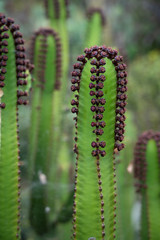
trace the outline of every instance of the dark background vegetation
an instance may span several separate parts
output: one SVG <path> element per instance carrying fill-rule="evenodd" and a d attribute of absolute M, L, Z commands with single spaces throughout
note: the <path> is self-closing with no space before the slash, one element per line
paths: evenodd
<path fill-rule="evenodd" d="M 124 59 L 128 66 L 128 78 L 129 82 L 128 87 L 128 108 L 130 123 L 134 132 L 138 132 L 138 134 L 145 130 L 151 129 L 156 130 L 160 130 L 160 116 L 159 112 L 160 106 L 160 38 L 160 1 L 158 0 L 101 0 L 70 0 L 70 17 L 68 20 L 68 27 L 70 42 L 70 72 L 72 68 L 72 64 L 76 61 L 76 56 L 82 53 L 82 49 L 84 45 L 86 25 L 87 21 L 85 16 L 87 9 L 91 6 L 102 7 L 107 19 L 107 24 L 104 31 L 103 44 L 117 48 L 124 57 Z M 28 50 L 31 36 L 33 31 L 42 26 L 47 26 L 48 22 L 45 16 L 44 1 L 42 0 L 0 0 L 0 11 L 6 13 L 7 16 L 13 17 L 16 21 L 16 23 L 21 25 L 21 30 L 24 35 L 27 50 Z M 29 116 L 25 113 L 21 126 L 22 132 L 22 153 L 25 164 L 27 148 L 27 142 L 25 139 L 25 131 L 28 126 Z M 136 134 L 131 131 L 130 140 L 129 144 L 131 143 L 135 143 L 136 139 L 131 138 Z M 132 155 L 128 160 L 128 161 L 132 160 Z M 69 84 L 70 74 L 68 80 L 68 86 Z M 71 106 L 66 105 L 66 109 Z"/>

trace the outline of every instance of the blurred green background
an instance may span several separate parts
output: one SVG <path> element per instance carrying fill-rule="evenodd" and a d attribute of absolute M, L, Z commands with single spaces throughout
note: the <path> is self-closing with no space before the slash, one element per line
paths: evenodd
<path fill-rule="evenodd" d="M 103 44 L 119 49 L 120 54 L 124 56 L 124 61 L 128 66 L 128 102 L 127 109 L 128 109 L 126 137 L 125 141 L 126 147 L 121 157 L 125 163 L 125 168 L 120 170 L 123 174 L 125 169 L 126 179 L 129 179 L 130 184 L 129 187 L 132 186 L 132 176 L 127 171 L 127 167 L 133 158 L 133 148 L 136 141 L 136 136 L 145 130 L 152 129 L 156 131 L 160 129 L 159 113 L 160 105 L 160 50 L 160 4 L 159 0 L 121 0 L 117 1 L 113 0 L 70 0 L 69 10 L 70 14 L 67 24 L 69 33 L 70 49 L 70 66 L 69 73 L 71 72 L 73 63 L 75 63 L 78 55 L 82 54 L 86 33 L 87 22 L 86 13 L 87 9 L 91 6 L 102 8 L 107 19 L 107 24 L 105 27 L 103 37 Z M 27 172 L 28 134 L 30 114 L 30 106 L 25 110 L 20 112 L 20 128 L 21 150 L 21 158 L 23 163 L 22 170 L 23 179 L 22 186 L 22 229 L 23 238 L 28 240 L 39 239 L 47 240 L 52 239 L 56 240 L 60 239 L 70 239 L 70 234 L 71 222 L 64 224 L 58 226 L 58 230 L 56 234 L 53 233 L 49 236 L 38 238 L 29 226 L 27 212 L 29 201 L 29 192 L 31 187 L 27 181 Z M 29 53 L 29 46 L 32 33 L 40 27 L 48 25 L 48 21 L 45 16 L 44 4 L 44 0 L 0 0 L 0 12 L 4 12 L 6 15 L 14 18 L 17 24 L 20 24 L 22 32 L 26 41 L 27 52 Z M 65 107 L 66 115 L 70 127 L 73 127 L 72 116 L 69 103 L 66 103 Z M 71 95 L 69 88 L 71 75 L 68 75 L 68 95 Z M 68 132 L 68 137 L 72 143 L 72 128 Z M 131 189 L 130 197 L 134 195 Z M 127 182 L 121 182 L 123 186 Z"/>

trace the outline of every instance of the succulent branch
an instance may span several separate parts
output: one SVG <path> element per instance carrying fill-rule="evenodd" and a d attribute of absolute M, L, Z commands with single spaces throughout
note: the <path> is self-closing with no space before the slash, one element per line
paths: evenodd
<path fill-rule="evenodd" d="M 54 19 L 58 19 L 60 14 L 59 10 L 60 12 L 59 0 L 46 0 L 44 1 L 45 5 L 46 15 L 48 18 Z"/>
<path fill-rule="evenodd" d="M 59 38 L 56 32 L 50 29 L 41 29 L 35 33 L 32 42 L 32 61 L 35 66 L 33 73 L 35 80 L 33 83 L 32 108 L 31 120 L 30 143 L 30 171 L 32 171 L 32 175 L 33 187 L 31 194 L 30 219 L 31 223 L 35 230 L 38 234 L 42 234 L 48 231 L 47 213 L 45 209 L 48 205 L 47 206 L 48 200 L 47 193 L 48 191 L 47 186 L 48 186 L 46 181 L 48 181 L 50 166 L 52 163 L 53 158 L 53 154 L 58 148 L 58 144 L 56 130 L 54 131 L 54 127 L 56 129 L 55 124 L 58 120 L 58 116 L 54 117 L 54 110 L 55 104 L 53 100 L 53 97 L 55 93 L 55 89 L 57 89 L 56 93 L 60 87 L 61 67 L 61 46 Z M 42 178 L 46 178 L 44 182 Z"/>
<path fill-rule="evenodd" d="M 58 23 L 56 21 L 56 20 L 63 19 L 65 20 L 69 15 L 69 11 L 68 8 L 69 4 L 69 0 L 44 0 L 45 5 L 46 15 L 51 21 L 52 22 Z"/>
<path fill-rule="evenodd" d="M 27 91 L 21 90 L 27 85 L 26 76 L 27 78 L 26 71 L 27 63 L 25 59 L 25 52 L 23 36 L 19 31 L 19 26 L 15 24 L 13 18 L 6 18 L 4 14 L 0 12 L 0 87 L 1 91 L 0 106 L 0 239 L 7 240 L 11 240 L 20 239 L 20 166 L 18 126 L 18 105 L 26 105 L 28 100 L 21 98 L 28 95 Z"/>
<path fill-rule="evenodd" d="M 116 188 L 114 152 L 119 151 L 124 148 L 123 140 L 124 128 L 126 99 L 127 81 L 126 65 L 122 63 L 123 57 L 117 55 L 117 51 L 110 48 L 94 46 L 90 48 L 85 49 L 84 54 L 77 58 L 78 62 L 74 66 L 71 90 L 79 92 L 75 96 L 71 103 L 73 105 L 72 112 L 78 114 L 75 118 L 76 133 L 74 150 L 77 155 L 76 160 L 75 188 L 73 218 L 73 239 L 81 240 L 88 239 L 112 239 L 116 238 Z"/>
<path fill-rule="evenodd" d="M 94 16 L 95 14 L 99 14 L 100 15 L 101 23 L 104 27 L 106 23 L 106 18 L 102 9 L 101 8 L 97 8 L 91 7 L 93 8 L 88 9 L 87 14 L 89 20 L 91 20 Z"/>
<path fill-rule="evenodd" d="M 67 0 L 60 0 L 56 1 L 50 0 L 46 1 L 46 2 L 48 6 L 48 11 L 52 12 L 53 13 L 55 8 L 56 10 L 57 8 L 57 18 L 54 17 L 49 14 L 48 15 L 50 26 L 57 31 L 60 37 L 61 41 L 62 49 L 61 54 L 62 52 L 62 64 L 61 73 L 62 71 L 61 80 L 61 89 L 54 94 L 54 100 L 53 98 L 54 106 L 54 114 L 56 117 L 56 122 L 57 122 L 56 126 L 58 126 L 58 127 L 55 132 L 59 137 L 57 143 L 58 141 L 58 143 L 60 147 L 58 152 L 56 148 L 55 149 L 56 156 L 55 154 L 54 158 L 56 159 L 57 165 L 56 169 L 60 169 L 62 165 L 65 165 L 65 163 L 68 159 L 71 160 L 72 158 L 69 151 L 68 150 L 64 158 L 62 163 L 61 158 L 61 151 L 62 151 L 66 148 L 66 144 L 64 140 L 66 135 L 67 135 L 66 131 L 68 130 L 68 123 L 66 120 L 65 110 L 68 106 L 67 107 L 68 101 L 68 95 L 66 91 L 68 87 L 68 81 L 69 59 L 69 45 L 67 25 L 67 19 L 69 15 L 69 1 Z M 68 172 L 67 169 L 62 168 L 64 169 L 62 175 L 57 174 L 53 175 L 53 174 L 49 175 L 51 176 L 50 181 L 53 182 L 55 181 L 55 175 L 57 180 L 59 185 L 63 180 L 62 179 L 65 175 L 66 177 L 66 181 L 68 181 L 67 176 Z M 62 201 L 60 200 L 64 199 L 64 197 L 65 193 L 61 194 L 58 194 L 59 203 L 61 203 L 57 209 L 60 207 L 61 208 Z M 55 164 L 52 164 L 51 168 L 51 172 L 55 171 Z M 62 199 L 59 195 L 63 195 Z M 52 194 L 49 195 L 53 195 L 53 192 Z M 57 101 L 58 98 L 58 103 Z M 67 198 L 69 197 L 68 195 Z M 55 220 L 54 218 L 53 221 Z"/>
<path fill-rule="evenodd" d="M 158 132 L 147 131 L 142 134 L 139 138 L 135 147 L 134 160 L 134 176 L 136 180 L 135 187 L 136 185 L 136 190 L 141 196 L 141 239 L 150 240 L 155 240 L 160 238 L 160 234 L 159 230 L 160 226 L 159 220 L 160 210 L 160 186 L 159 188 L 160 178 L 159 172 L 160 164 L 160 133 Z"/>
<path fill-rule="evenodd" d="M 135 201 L 135 192 L 133 187 L 133 176 L 132 172 L 133 168 L 133 162 L 132 164 L 131 160 L 133 157 L 133 145 L 135 144 L 135 140 L 137 137 L 137 129 L 133 120 L 133 116 L 131 112 L 127 110 L 125 125 L 126 123 L 125 132 L 125 142 L 127 143 L 125 149 L 118 154 L 117 153 L 116 160 L 116 173 L 118 181 L 117 182 L 117 200 L 119 207 L 117 208 L 118 214 L 117 224 L 118 226 L 117 233 L 119 237 L 118 238 L 119 240 L 123 240 L 134 239 L 135 231 L 135 229 L 132 217 L 132 211 Z M 127 225 L 127 230 L 126 228 Z"/>
<path fill-rule="evenodd" d="M 50 22 L 50 26 L 58 32 L 61 40 L 62 50 L 62 79 L 61 93 L 60 91 L 59 93 L 61 100 L 62 98 L 60 106 L 64 105 L 66 100 L 65 98 L 66 94 L 67 82 L 68 77 L 69 59 L 69 44 L 67 26 L 67 18 L 69 15 L 68 6 L 69 8 L 69 0 L 45 0 L 46 10 Z"/>
<path fill-rule="evenodd" d="M 86 37 L 85 46 L 89 47 L 95 45 L 100 45 L 102 42 L 102 37 L 103 33 L 102 33 L 104 28 L 106 24 L 106 19 L 104 14 L 101 8 L 90 8 L 87 12 L 88 21 L 88 25 L 86 33 Z M 96 28 L 96 32 L 95 30 Z"/>

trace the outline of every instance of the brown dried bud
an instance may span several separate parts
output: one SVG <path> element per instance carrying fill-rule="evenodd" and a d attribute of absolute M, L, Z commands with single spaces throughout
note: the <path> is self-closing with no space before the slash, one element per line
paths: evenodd
<path fill-rule="evenodd" d="M 92 142 L 91 145 L 93 148 L 97 147 L 97 143 L 96 142 Z"/>
<path fill-rule="evenodd" d="M 101 129 L 96 129 L 92 132 L 95 133 L 97 135 L 101 135 L 105 132 Z"/>
<path fill-rule="evenodd" d="M 95 93 L 96 97 L 102 97 L 104 95 L 103 91 L 96 91 Z"/>
<path fill-rule="evenodd" d="M 103 141 L 99 143 L 99 146 L 103 148 L 106 146 L 106 143 Z"/>
<path fill-rule="evenodd" d="M 74 77 L 71 81 L 72 84 L 74 84 L 78 83 L 78 80 L 75 78 Z"/>
<path fill-rule="evenodd" d="M 77 61 L 79 61 L 85 63 L 88 61 L 86 60 L 84 55 L 80 55 L 82 56 L 78 56 Z"/>
<path fill-rule="evenodd" d="M 89 87 L 90 89 L 95 88 L 95 84 L 91 83 L 90 82 Z"/>
<path fill-rule="evenodd" d="M 93 66 L 90 70 L 91 73 L 94 74 L 92 73 L 97 73 L 97 69 L 94 67 Z"/>
<path fill-rule="evenodd" d="M 78 106 L 78 101 L 77 101 L 73 99 L 71 102 L 71 105 L 74 105 Z"/>
<path fill-rule="evenodd" d="M 97 114 L 93 117 L 97 120 L 102 120 L 103 119 L 103 115 L 101 114 Z"/>
<path fill-rule="evenodd" d="M 94 82 L 95 81 L 97 81 L 97 77 L 93 75 L 90 77 L 90 80 Z"/>
<path fill-rule="evenodd" d="M 100 67 L 98 70 L 98 73 L 105 73 L 106 69 L 104 67 Z"/>
<path fill-rule="evenodd" d="M 72 114 L 73 113 L 78 113 L 78 109 L 74 107 L 71 109 Z"/>
<path fill-rule="evenodd" d="M 95 92 L 94 91 L 90 91 L 90 96 L 94 96 L 95 94 Z"/>
<path fill-rule="evenodd" d="M 98 89 L 102 89 L 104 86 L 105 85 L 101 82 L 99 82 L 96 86 L 97 91 Z"/>
<path fill-rule="evenodd" d="M 103 157 L 107 154 L 106 153 L 103 149 L 103 151 L 100 151 L 101 156 Z"/>
<path fill-rule="evenodd" d="M 4 103 L 0 103 L 0 108 L 4 109 L 6 106 L 6 104 Z"/>
<path fill-rule="evenodd" d="M 97 65 L 97 60 L 96 59 L 92 59 L 91 61 L 91 65 Z"/>

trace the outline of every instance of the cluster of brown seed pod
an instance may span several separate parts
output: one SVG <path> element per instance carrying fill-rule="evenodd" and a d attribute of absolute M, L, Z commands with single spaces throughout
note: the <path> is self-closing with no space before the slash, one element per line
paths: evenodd
<path fill-rule="evenodd" d="M 125 119 L 126 103 L 127 95 L 126 97 L 127 86 L 128 80 L 126 79 L 127 75 L 126 70 L 126 65 L 120 62 L 124 59 L 120 56 L 117 56 L 117 51 L 107 47 L 103 46 L 101 47 L 95 46 L 85 50 L 85 55 L 80 55 L 77 59 L 79 62 L 73 65 L 75 70 L 72 73 L 72 77 L 71 84 L 72 82 L 71 90 L 75 92 L 75 90 L 79 92 L 80 86 L 81 73 L 85 64 L 90 58 L 95 58 L 91 60 L 91 64 L 97 66 L 91 68 L 91 74 L 93 74 L 90 79 L 92 81 L 89 85 L 90 90 L 91 88 L 90 95 L 94 97 L 91 101 L 92 106 L 91 107 L 91 111 L 95 113 L 93 117 L 96 121 L 91 123 L 91 126 L 97 128 L 93 131 L 97 136 L 97 137 L 103 134 L 103 129 L 106 124 L 103 120 L 103 113 L 105 110 L 104 104 L 105 106 L 106 101 L 103 97 L 103 89 L 105 78 L 106 77 L 102 74 L 106 72 L 105 67 L 105 57 L 111 59 L 113 64 L 115 65 L 115 69 L 117 73 L 117 91 L 116 114 L 115 137 L 116 144 L 115 142 L 115 147 L 119 151 L 123 149 L 124 145 L 122 142 L 124 138 L 124 132 L 125 122 L 124 124 Z M 97 156 L 100 154 L 102 157 L 106 155 L 104 151 L 98 151 L 99 147 L 104 148 L 106 143 L 104 142 L 99 143 L 97 138 L 97 143 L 95 142 L 92 143 L 92 147 L 97 149 L 97 151 L 93 149 L 92 155 Z M 78 109 L 79 101 L 78 103 L 79 95 L 75 95 L 75 99 L 72 100 L 71 105 L 73 105 L 72 112 L 78 114 Z M 75 119 L 77 121 L 77 116 Z M 77 127 L 77 123 L 75 124 Z"/>
<path fill-rule="evenodd" d="M 160 132 L 154 132 L 150 130 L 143 133 L 139 138 L 136 144 L 134 151 L 134 177 L 139 181 L 135 184 L 136 190 L 137 192 L 141 192 L 142 189 L 146 189 L 147 188 L 146 181 L 147 163 L 146 158 L 146 150 L 148 141 L 152 139 L 155 140 L 157 146 L 158 152 L 159 166 L 160 164 Z"/>
<path fill-rule="evenodd" d="M 90 20 L 95 13 L 99 13 L 101 17 L 102 25 L 103 26 L 105 26 L 106 22 L 106 18 L 104 13 L 102 9 L 103 8 L 93 7 L 91 8 L 89 8 L 87 12 L 87 16 Z"/>
<path fill-rule="evenodd" d="M 122 60 L 120 56 L 119 58 L 118 55 L 113 62 L 114 63 L 116 67 L 115 68 L 117 72 L 117 93 L 116 112 L 116 116 L 115 135 L 115 141 L 116 139 L 115 147 L 118 151 L 122 150 L 124 148 L 124 144 L 122 143 L 121 143 L 124 139 L 124 135 L 125 129 L 124 131 L 125 125 L 125 123 L 124 123 L 126 119 L 125 115 L 126 109 L 125 107 L 127 103 L 126 104 L 127 94 L 126 96 L 127 86 L 128 80 L 126 79 L 127 75 L 127 72 L 125 71 L 126 67 L 126 65 L 122 63 L 118 63 L 117 65 L 117 61 Z"/>
<path fill-rule="evenodd" d="M 11 18 L 6 18 L 4 14 L 1 13 L 0 16 L 0 27 L 1 25 L 0 34 L 0 70 L 1 68 L 0 77 L 0 86 L 2 89 L 5 85 L 5 75 L 7 71 L 6 66 L 7 66 L 8 54 L 8 43 L 7 39 L 9 38 L 9 34 L 6 32 L 9 31 L 12 33 L 15 45 L 15 50 L 16 50 L 15 54 L 16 60 L 17 82 L 17 86 L 22 86 L 27 84 L 26 77 L 28 76 L 25 74 L 26 68 L 25 52 L 24 43 L 23 37 L 21 33 L 20 31 L 19 33 L 19 26 L 15 24 L 14 25 L 14 20 Z M 28 103 L 27 100 L 20 99 L 21 96 L 26 96 L 27 94 L 28 93 L 22 91 L 18 91 L 17 94 L 17 99 L 18 97 L 17 104 L 19 105 L 23 104 L 25 105 Z M 1 103 L 1 108 L 5 108 L 5 103 Z"/>
<path fill-rule="evenodd" d="M 40 47 L 41 49 L 39 53 L 38 59 L 38 63 L 37 67 L 38 73 L 37 75 L 38 79 L 37 78 L 38 83 L 37 87 L 39 87 L 43 90 L 45 87 L 45 80 L 46 60 L 47 52 L 49 51 L 49 47 L 47 43 L 47 40 L 48 36 L 53 36 L 53 39 L 55 39 L 56 45 L 56 79 L 55 86 L 53 86 L 53 88 L 58 89 L 60 88 L 61 69 L 61 47 L 60 38 L 59 38 L 57 33 L 54 30 L 46 28 L 41 28 L 41 29 L 35 32 L 32 38 L 31 47 L 31 53 L 30 55 L 31 63 L 34 63 L 34 57 L 36 53 L 35 50 L 35 46 L 37 38 L 40 36 L 41 45 Z"/>
<path fill-rule="evenodd" d="M 91 143 L 91 144 L 94 149 L 91 154 L 96 157 L 97 170 L 98 176 L 98 182 L 100 195 L 101 205 L 102 236 L 103 240 L 105 235 L 104 212 L 104 205 L 102 189 L 102 185 L 100 169 L 100 156 L 103 157 L 107 154 L 103 149 L 106 145 L 106 141 L 99 141 L 99 136 L 103 135 L 103 129 L 106 125 L 106 123 L 103 119 L 103 114 L 105 110 L 106 99 L 102 97 L 104 95 L 103 91 L 104 83 L 106 79 L 104 74 L 106 71 L 105 67 L 106 63 L 105 58 L 111 59 L 117 73 L 117 91 L 116 114 L 115 137 L 115 148 L 120 151 L 124 146 L 124 144 L 120 143 L 123 139 L 124 130 L 125 124 L 124 125 L 125 118 L 124 114 L 125 114 L 126 109 L 125 109 L 127 97 L 125 93 L 127 90 L 127 74 L 125 70 L 126 69 L 126 65 L 122 63 L 123 58 L 121 56 L 117 56 L 117 51 L 107 47 L 103 46 L 101 47 L 95 46 L 90 48 L 85 49 L 85 55 L 80 55 L 77 59 L 79 62 L 73 65 L 75 70 L 72 73 L 72 77 L 71 84 L 72 82 L 71 90 L 74 92 L 80 90 L 80 84 L 82 72 L 84 67 L 89 59 L 93 66 L 90 71 L 91 73 L 89 88 L 90 90 L 89 94 L 94 97 L 91 100 L 91 110 L 94 114 L 93 117 L 94 121 L 90 124 L 94 128 L 93 132 L 96 136 L 96 140 Z M 78 115 L 79 96 L 77 93 L 74 98 L 71 102 L 72 108 L 72 113 L 76 113 Z M 74 150 L 77 155 L 76 167 L 75 184 L 75 191 L 74 198 L 76 198 L 76 189 L 78 169 L 78 148 L 76 143 L 74 149 Z M 74 229 L 73 237 L 76 238 L 76 204 L 75 200 L 74 200 L 73 221 L 73 231 Z M 75 126 L 77 129 L 77 116 L 73 119 L 76 121 Z M 76 134 L 75 141 L 77 142 L 78 138 L 76 129 Z M 115 232 L 115 225 L 113 230 Z M 114 210 L 115 211 L 116 207 L 115 205 Z M 115 212 L 114 216 L 116 216 Z M 114 175 L 115 178 L 115 172 Z M 116 183 L 116 181 L 113 182 Z M 116 199 L 115 202 L 116 205 Z"/>
<path fill-rule="evenodd" d="M 103 91 L 104 84 L 102 83 L 106 80 L 104 75 L 99 75 L 105 73 L 106 70 L 105 67 L 103 67 L 106 63 L 104 59 L 99 56 L 97 59 L 95 59 L 91 60 L 91 64 L 95 66 L 91 68 L 91 74 L 93 74 L 90 78 L 91 82 L 92 81 L 89 85 L 90 90 L 91 88 L 90 95 L 94 97 L 93 98 L 91 101 L 92 106 L 91 107 L 91 111 L 95 113 L 96 114 L 92 117 L 96 120 L 93 122 L 91 122 L 91 126 L 95 128 L 92 132 L 96 134 L 96 143 L 95 141 L 91 143 L 92 146 L 95 150 L 92 151 L 92 155 L 95 156 L 97 156 L 99 160 L 99 156 L 100 154 L 103 158 L 106 154 L 107 153 L 103 150 L 98 149 L 100 148 L 104 148 L 106 146 L 106 142 L 103 141 L 99 142 L 99 136 L 103 135 L 104 131 L 103 130 L 104 126 L 105 128 L 106 122 L 103 121 L 103 113 L 105 110 L 104 106 L 106 102 L 106 101 L 103 97 L 104 94 Z"/>

